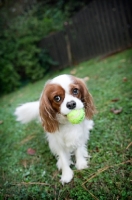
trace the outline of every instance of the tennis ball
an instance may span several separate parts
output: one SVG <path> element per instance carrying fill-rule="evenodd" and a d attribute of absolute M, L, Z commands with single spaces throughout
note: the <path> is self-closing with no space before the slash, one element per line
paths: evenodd
<path fill-rule="evenodd" d="M 81 123 L 84 119 L 85 117 L 85 113 L 84 109 L 80 109 L 78 110 L 72 110 L 67 116 L 68 121 L 73 124 L 77 124 Z"/>

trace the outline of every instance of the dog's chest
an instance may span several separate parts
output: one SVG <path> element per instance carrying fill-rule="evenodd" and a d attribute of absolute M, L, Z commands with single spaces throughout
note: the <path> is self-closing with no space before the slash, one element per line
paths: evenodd
<path fill-rule="evenodd" d="M 51 150 L 53 153 L 58 155 L 58 153 L 60 150 L 69 151 L 67 152 L 72 152 L 76 150 L 79 147 L 86 144 L 88 139 L 89 139 L 89 131 L 88 122 L 89 121 L 85 120 L 81 123 L 76 125 L 69 124 L 71 123 L 67 124 L 60 125 L 59 129 L 60 130 L 52 134 L 51 133 L 47 133 L 47 137 L 49 144 L 49 146 Z"/>
<path fill-rule="evenodd" d="M 68 124 L 70 125 L 62 126 L 60 127 L 60 131 L 58 140 L 60 140 L 60 143 L 66 148 L 70 151 L 76 150 L 75 149 L 83 144 L 85 139 L 85 127 L 84 129 L 83 124 L 76 125 L 72 125 Z"/>

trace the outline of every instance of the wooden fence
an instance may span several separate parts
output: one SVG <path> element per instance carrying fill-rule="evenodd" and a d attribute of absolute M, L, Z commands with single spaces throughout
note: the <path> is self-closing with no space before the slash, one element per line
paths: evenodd
<path fill-rule="evenodd" d="M 56 60 L 59 64 L 58 68 L 60 69 L 70 65 L 84 61 L 97 56 L 102 56 L 116 52 L 132 46 L 132 13 L 131 4 L 130 0 L 94 0 L 89 3 L 87 7 L 82 10 L 73 17 L 70 22 L 66 22 L 64 26 L 64 30 L 56 33 L 45 38 L 41 40 L 39 46 L 42 48 L 46 48 L 55 62 Z"/>

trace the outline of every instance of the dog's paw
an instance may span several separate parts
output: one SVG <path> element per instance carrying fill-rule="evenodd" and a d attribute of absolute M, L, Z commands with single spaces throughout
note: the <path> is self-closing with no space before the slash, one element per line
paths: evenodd
<path fill-rule="evenodd" d="M 64 172 L 62 172 L 61 180 L 60 180 L 63 185 L 65 184 L 63 183 L 69 183 L 72 179 L 74 174 L 72 170 L 70 168 Z"/>
<path fill-rule="evenodd" d="M 76 164 L 76 167 L 78 170 L 87 169 L 88 167 L 87 161 L 84 159 L 79 160 Z"/>

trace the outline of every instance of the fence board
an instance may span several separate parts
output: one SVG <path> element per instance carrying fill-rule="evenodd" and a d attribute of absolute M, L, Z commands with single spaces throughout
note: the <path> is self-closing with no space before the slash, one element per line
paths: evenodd
<path fill-rule="evenodd" d="M 124 3 L 124 9 L 127 23 L 127 27 L 130 38 L 129 36 L 130 39 L 129 42 L 129 46 L 131 46 L 132 40 L 132 5 L 128 2 L 130 1 L 126 1 L 122 2 Z"/>
<path fill-rule="evenodd" d="M 54 61 L 58 62 L 58 65 L 57 69 L 61 69 L 71 64 L 70 63 L 68 56 L 67 45 L 67 43 L 65 38 L 65 34 L 64 31 L 60 31 L 52 35 L 49 35 L 49 36 L 42 39 L 39 44 L 39 47 L 43 48 L 48 50 L 50 56 L 51 56 Z M 54 70 L 54 67 L 53 68 Z"/>

